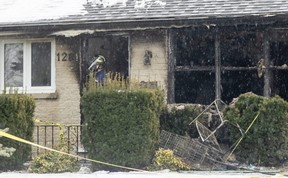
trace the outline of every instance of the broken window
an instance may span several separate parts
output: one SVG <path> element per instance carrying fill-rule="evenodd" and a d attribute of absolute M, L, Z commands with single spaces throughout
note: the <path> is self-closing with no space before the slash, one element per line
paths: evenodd
<path fill-rule="evenodd" d="M 212 36 L 207 33 L 203 33 L 200 35 L 188 29 L 185 29 L 178 32 L 176 39 L 176 48 L 175 52 L 176 58 L 176 63 L 175 84 L 175 103 L 192 103 L 209 104 L 214 100 L 215 96 L 215 70 L 214 66 L 215 62 L 214 40 Z"/>
<path fill-rule="evenodd" d="M 269 75 L 269 77 L 271 81 L 271 96 L 278 95 L 286 100 L 288 100 L 288 66 L 288 39 L 286 39 L 287 41 L 284 41 L 272 42 L 270 46 L 270 64 L 268 68 L 271 72 Z"/>
<path fill-rule="evenodd" d="M 186 28 L 175 31 L 173 40 L 175 61 L 175 70 L 174 75 L 175 79 L 174 86 L 174 95 L 176 103 L 188 103 L 209 104 L 216 99 L 221 99 L 225 102 L 228 103 L 243 93 L 252 92 L 259 95 L 263 95 L 264 91 L 264 75 L 265 69 L 264 65 L 263 38 L 263 33 L 255 31 L 252 32 L 235 30 L 234 32 L 218 32 L 208 29 L 192 29 Z M 285 76 L 279 79 L 286 80 Z"/>
<path fill-rule="evenodd" d="M 241 93 L 252 92 L 259 95 L 263 95 L 264 79 L 263 81 L 264 75 L 263 76 L 264 71 L 259 71 L 258 67 L 264 62 L 261 56 L 263 47 L 262 46 L 262 38 L 257 36 L 257 33 L 237 32 L 239 33 L 235 33 L 223 34 L 220 39 L 221 68 L 221 98 L 224 102 L 228 103 L 232 101 L 232 99 L 238 97 Z"/>
<path fill-rule="evenodd" d="M 211 72 L 202 71 L 198 71 L 196 72 L 176 72 L 175 75 L 176 80 L 175 81 L 175 92 L 176 102 L 179 103 L 193 103 L 210 104 L 213 100 L 215 97 L 215 73 Z"/>
<path fill-rule="evenodd" d="M 55 73 L 54 75 L 55 67 L 56 66 L 52 67 L 55 62 L 55 42 L 52 40 L 48 40 L 46 39 L 42 41 L 38 39 L 37 41 L 27 40 L 23 39 L 19 40 L 2 40 L 0 44 L 0 72 L 1 70 L 0 79 L 0 87 L 2 92 L 6 86 L 8 91 L 12 87 L 20 92 L 31 93 L 48 93 L 55 92 Z"/>

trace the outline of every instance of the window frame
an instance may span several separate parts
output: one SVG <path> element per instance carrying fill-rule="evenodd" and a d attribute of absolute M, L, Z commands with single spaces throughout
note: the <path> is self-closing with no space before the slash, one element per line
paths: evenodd
<path fill-rule="evenodd" d="M 0 39 L 0 89 L 0 93 L 3 93 L 6 89 L 6 91 L 15 90 L 19 93 L 35 94 L 46 93 L 55 93 L 56 91 L 56 67 L 55 63 L 56 45 L 55 39 L 47 38 L 41 38 L 37 39 Z M 32 43 L 37 43 L 37 42 L 41 43 L 46 42 L 50 42 L 51 44 L 51 85 L 49 86 L 32 86 L 32 65 Z M 14 43 L 18 43 L 16 44 L 22 43 L 23 45 L 23 87 L 9 87 L 4 88 L 5 84 L 4 77 L 5 73 L 4 64 L 4 50 L 5 44 L 12 44 Z"/>

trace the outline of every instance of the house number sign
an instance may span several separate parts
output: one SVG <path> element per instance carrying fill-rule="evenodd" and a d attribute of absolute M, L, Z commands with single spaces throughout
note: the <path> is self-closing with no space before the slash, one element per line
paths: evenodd
<path fill-rule="evenodd" d="M 57 55 L 57 61 L 72 61 L 76 59 L 76 57 L 75 53 L 60 52 L 58 52 Z"/>

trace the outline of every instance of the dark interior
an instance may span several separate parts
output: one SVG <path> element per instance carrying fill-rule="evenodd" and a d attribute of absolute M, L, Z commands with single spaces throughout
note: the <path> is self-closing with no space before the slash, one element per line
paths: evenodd
<path fill-rule="evenodd" d="M 190 103 L 209 104 L 216 99 L 215 98 L 216 85 L 215 66 L 215 36 L 208 32 L 198 31 L 194 29 L 185 29 L 177 31 L 175 39 L 175 48 L 176 66 L 189 68 L 190 70 L 175 71 L 175 103 Z M 221 74 L 217 74 L 221 76 L 220 92 L 221 90 L 221 98 L 224 102 L 228 103 L 243 93 L 252 92 L 259 95 L 263 95 L 264 79 L 264 75 L 259 75 L 258 70 L 258 63 L 263 60 L 263 36 L 257 32 L 236 32 L 234 33 L 224 33 L 220 35 L 220 66 Z M 277 77 L 279 78 L 280 74 L 278 72 Z M 281 75 L 281 77 L 286 79 L 286 77 Z"/>

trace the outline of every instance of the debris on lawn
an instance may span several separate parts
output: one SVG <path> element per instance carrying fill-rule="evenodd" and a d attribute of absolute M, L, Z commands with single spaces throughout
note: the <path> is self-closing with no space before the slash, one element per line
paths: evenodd
<path fill-rule="evenodd" d="M 236 164 L 225 161 L 225 153 L 222 151 L 208 144 L 202 143 L 204 142 L 199 141 L 199 139 L 194 139 L 187 137 L 182 136 L 163 130 L 161 132 L 159 146 L 164 149 L 172 149 L 175 155 L 180 157 L 192 167 L 199 169 L 204 169 L 208 168 L 212 170 L 224 170 L 234 168 L 235 170 L 235 165 Z"/>
<path fill-rule="evenodd" d="M 223 115 L 219 108 L 227 106 L 223 101 L 219 100 L 215 100 L 202 111 L 189 125 L 195 123 L 197 130 L 199 134 L 199 138 L 194 138 L 186 137 L 166 131 L 167 130 L 162 130 L 160 136 L 159 147 L 173 150 L 174 154 L 180 157 L 192 167 L 199 169 L 221 170 L 233 169 L 237 169 L 238 163 L 234 162 L 229 162 L 226 157 L 227 157 L 227 153 L 222 150 L 216 138 L 215 133 L 226 123 L 228 123 L 226 119 L 225 121 Z M 218 126 L 213 130 L 208 129 L 199 119 L 202 114 L 208 115 L 208 124 L 212 117 L 217 119 Z"/>

